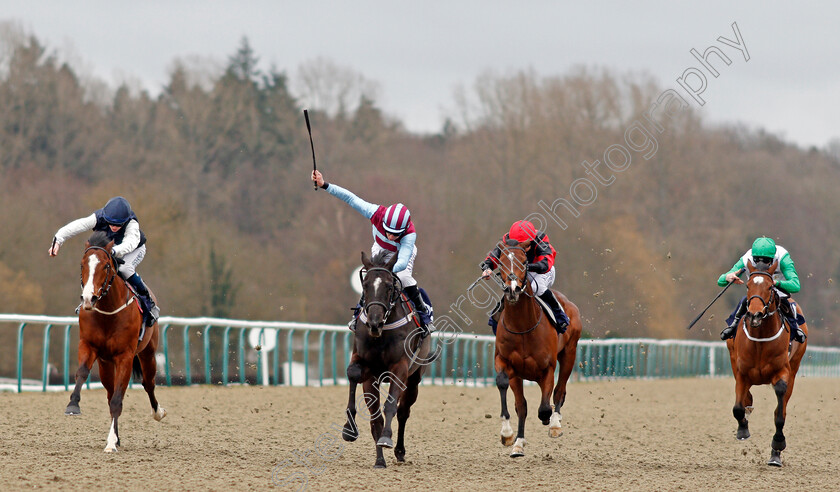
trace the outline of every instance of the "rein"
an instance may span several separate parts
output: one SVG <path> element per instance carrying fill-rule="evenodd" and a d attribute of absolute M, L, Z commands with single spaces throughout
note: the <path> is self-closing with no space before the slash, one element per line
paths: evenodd
<path fill-rule="evenodd" d="M 534 331 L 540 324 L 542 320 L 543 314 L 542 308 L 538 305 L 536 307 L 539 313 L 539 316 L 536 323 L 530 328 L 524 331 L 513 331 L 509 329 L 504 321 L 505 317 L 501 317 L 500 321 L 504 328 L 507 332 L 516 335 L 523 335 Z M 519 293 L 531 298 L 535 298 L 537 296 L 533 293 L 529 294 L 528 291 L 529 286 L 526 268 L 524 281 L 518 277 L 511 271 L 508 275 L 508 281 L 517 280 L 524 286 L 520 289 Z M 506 246 L 505 251 L 515 250 L 519 250 L 527 254 L 524 248 L 517 246 Z M 511 289 L 509 287 L 506 283 L 503 291 L 507 292 Z"/>
<path fill-rule="evenodd" d="M 371 306 L 381 306 L 385 312 L 383 318 L 387 321 L 390 316 L 392 311 L 397 304 L 401 297 L 402 283 L 398 276 L 388 269 L 381 267 L 375 267 L 368 269 L 364 269 L 359 272 L 360 279 L 364 284 L 364 278 L 369 272 L 376 271 L 381 271 L 386 272 L 392 276 L 393 284 L 389 295 L 388 304 L 378 300 L 366 301 L 359 318 L 363 323 L 367 324 L 368 318 L 368 312 Z M 409 312 L 406 316 L 387 324 L 382 327 L 383 331 L 396 329 L 409 323 L 414 315 L 409 308 Z"/>

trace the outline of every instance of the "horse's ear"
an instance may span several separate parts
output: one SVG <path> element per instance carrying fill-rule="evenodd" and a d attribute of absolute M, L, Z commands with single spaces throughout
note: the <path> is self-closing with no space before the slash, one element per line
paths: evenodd
<path fill-rule="evenodd" d="M 748 259 L 746 262 L 746 266 L 749 273 L 754 273 L 757 269 L 757 268 L 755 264 L 752 260 L 753 259 Z"/>
<path fill-rule="evenodd" d="M 113 240 L 112 240 L 106 245 L 105 249 L 110 253 L 111 252 L 114 245 L 115 245 L 115 241 Z"/>
<path fill-rule="evenodd" d="M 88 249 L 91 245 L 90 241 L 88 239 L 85 244 L 85 249 Z"/>
<path fill-rule="evenodd" d="M 387 269 L 392 271 L 398 259 L 398 255 L 399 254 L 395 253 L 386 265 Z"/>
<path fill-rule="evenodd" d="M 361 260 L 363 265 L 366 269 L 370 269 L 371 267 L 371 262 L 367 257 L 364 251 L 362 251 L 361 254 Z"/>
<path fill-rule="evenodd" d="M 778 259 L 772 263 L 772 265 L 768 268 L 767 272 L 768 274 L 773 275 L 778 267 L 779 265 Z"/>

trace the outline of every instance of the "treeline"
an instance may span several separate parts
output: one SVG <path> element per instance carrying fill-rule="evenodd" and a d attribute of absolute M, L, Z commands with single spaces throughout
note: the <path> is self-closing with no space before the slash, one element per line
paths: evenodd
<path fill-rule="evenodd" d="M 691 333 L 685 325 L 717 293 L 716 281 L 761 234 L 773 237 L 791 251 L 802 280 L 801 303 L 810 322 L 812 343 L 839 344 L 838 290 L 832 281 L 840 274 L 840 249 L 833 231 L 840 212 L 840 163 L 819 149 L 802 150 L 768 134 L 739 127 L 709 128 L 689 106 L 661 119 L 662 133 L 650 133 L 657 150 L 631 151 L 625 170 L 609 173 L 604 163 L 605 149 L 625 142 L 625 133 L 663 90 L 653 80 L 582 68 L 563 75 L 541 76 L 528 71 L 506 76 L 487 74 L 457 95 L 453 114 L 437 135 L 415 135 L 380 110 L 374 97 L 364 94 L 337 109 L 311 107 L 319 166 L 327 178 L 376 203 L 404 202 L 410 207 L 419 235 L 416 277 L 432 296 L 439 314 L 448 312 L 479 273 L 478 263 L 514 220 L 539 213 L 558 252 L 556 285 L 580 306 L 589 337 L 642 336 L 714 339 L 740 291 L 734 288 Z M 79 299 L 78 270 L 85 237 L 69 241 L 56 259 L 45 254 L 56 229 L 70 220 L 86 215 L 119 193 L 130 200 L 148 237 L 148 253 L 139 271 L 159 297 L 163 314 L 340 323 L 346 321 L 355 299 L 348 278 L 371 243 L 369 223 L 338 200 L 311 189 L 309 144 L 299 102 L 283 69 L 260 70 L 257 56 L 245 40 L 231 55 L 223 72 L 211 76 L 177 63 L 160 94 L 91 85 L 32 36 L 5 36 L 0 57 L 0 312 L 71 314 Z M 465 331 L 488 332 L 482 311 L 463 301 L 460 306 L 470 323 L 451 313 Z M 598 161 L 610 184 L 601 184 L 583 164 Z M 317 86 L 339 91 L 330 79 Z"/>

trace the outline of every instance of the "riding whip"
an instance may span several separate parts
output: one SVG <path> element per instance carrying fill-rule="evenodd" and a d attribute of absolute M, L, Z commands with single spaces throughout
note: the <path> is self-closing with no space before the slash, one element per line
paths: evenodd
<path fill-rule="evenodd" d="M 709 304 L 689 325 L 686 329 L 690 330 L 712 305 L 717 299 L 721 297 L 728 288 L 734 283 L 734 279 L 728 283 L 722 290 Z M 736 273 L 736 277 L 745 271 L 744 267 Z"/>
<path fill-rule="evenodd" d="M 313 161 L 313 171 L 317 170 L 315 154 L 314 147 L 314 143 L 312 137 L 310 121 L 307 108 L 303 110 L 303 111 L 308 132 L 309 136 Z M 316 192 L 318 188 L 317 183 L 313 183 L 314 189 Z"/>

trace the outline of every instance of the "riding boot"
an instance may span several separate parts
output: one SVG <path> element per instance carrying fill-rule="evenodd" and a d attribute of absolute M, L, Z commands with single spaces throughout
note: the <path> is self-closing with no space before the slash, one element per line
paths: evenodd
<path fill-rule="evenodd" d="M 747 298 L 743 297 L 731 315 L 727 319 L 727 326 L 720 334 L 721 340 L 726 340 L 735 336 L 738 324 L 739 324 L 742 317 L 746 314 L 747 308 Z"/>
<path fill-rule="evenodd" d="M 364 307 L 365 301 L 364 293 L 362 294 L 356 306 L 352 308 L 350 308 L 353 312 L 351 319 L 348 323 L 348 327 L 351 331 L 355 331 L 355 324 Z"/>
<path fill-rule="evenodd" d="M 430 332 L 428 326 L 431 322 L 431 311 L 424 301 L 417 285 L 413 285 L 404 288 L 404 291 L 409 299 L 413 304 L 418 315 L 417 318 L 420 327 L 423 331 L 422 337 L 427 336 Z"/>
<path fill-rule="evenodd" d="M 564 334 L 569 324 L 569 320 L 567 316 L 559 302 L 556 298 L 551 290 L 548 289 L 538 297 L 550 307 L 556 321 L 556 328 L 559 334 Z"/>
<path fill-rule="evenodd" d="M 492 329 L 494 335 L 496 334 L 498 323 L 501 316 L 501 312 L 504 310 L 504 305 L 501 298 L 497 303 L 493 309 L 489 314 L 488 324 Z"/>
<path fill-rule="evenodd" d="M 125 280 L 130 284 L 141 299 L 144 309 L 144 313 L 143 313 L 145 325 L 149 328 L 156 323 L 160 313 L 159 309 L 155 304 L 149 292 L 147 287 L 138 273 L 135 272 L 133 275 Z"/>
<path fill-rule="evenodd" d="M 791 341 L 796 341 L 802 343 L 806 340 L 807 337 L 804 332 L 799 326 L 799 324 L 796 318 L 797 316 L 790 303 L 789 298 L 782 298 L 780 295 L 780 309 L 785 318 L 786 318 L 791 329 L 790 336 Z"/>

